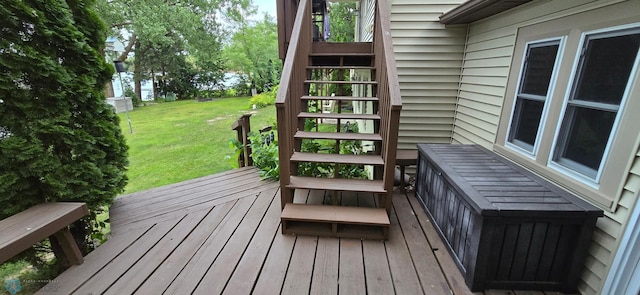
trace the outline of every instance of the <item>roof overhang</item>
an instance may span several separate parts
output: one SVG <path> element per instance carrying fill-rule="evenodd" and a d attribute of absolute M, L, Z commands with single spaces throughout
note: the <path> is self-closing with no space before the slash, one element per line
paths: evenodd
<path fill-rule="evenodd" d="M 502 12 L 531 1 L 533 0 L 469 0 L 440 16 L 440 23 L 447 25 L 460 24 L 467 24 Z"/>

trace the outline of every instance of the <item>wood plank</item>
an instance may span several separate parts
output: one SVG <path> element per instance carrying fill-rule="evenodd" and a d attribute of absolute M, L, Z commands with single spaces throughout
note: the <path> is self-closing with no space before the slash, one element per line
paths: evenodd
<path fill-rule="evenodd" d="M 159 210 L 142 213 L 135 213 L 133 211 L 129 217 L 112 222 L 112 226 L 116 228 L 132 226 L 141 223 L 145 223 L 149 221 L 160 221 L 208 208 L 234 200 L 254 196 L 262 190 L 278 187 L 280 185 L 275 182 L 264 182 L 254 179 L 253 182 L 258 184 L 248 185 L 243 188 L 235 188 L 227 191 L 228 193 L 221 192 L 202 196 L 198 199 L 183 200 L 176 198 L 175 203 Z"/>
<path fill-rule="evenodd" d="M 338 293 L 338 286 L 339 282 L 338 278 L 339 264 L 340 240 L 335 238 L 320 237 L 318 240 L 311 284 L 310 294 L 333 295 Z"/>
<path fill-rule="evenodd" d="M 206 241 L 234 206 L 237 200 L 234 200 L 215 207 L 210 211 L 200 224 L 198 224 L 192 233 L 178 247 L 149 277 L 146 281 L 145 280 L 135 292 L 139 294 L 160 294 L 166 290 L 173 280 L 187 264 L 196 251 L 205 244 Z"/>
<path fill-rule="evenodd" d="M 362 245 L 361 240 L 351 239 L 340 239 L 339 283 L 339 294 L 366 294 L 367 290 L 365 281 L 363 260 Z"/>
<path fill-rule="evenodd" d="M 115 283 L 108 288 L 104 294 L 131 294 L 138 289 L 141 284 L 145 282 L 148 278 L 164 261 L 184 240 L 207 215 L 211 211 L 207 210 L 203 210 L 188 215 L 183 219 L 160 240 L 139 260 L 122 275 L 118 279 Z"/>
<path fill-rule="evenodd" d="M 453 291 L 454 294 L 473 294 L 466 285 L 464 278 L 450 254 L 448 253 L 447 248 L 443 241 L 438 234 L 431 221 L 427 216 L 417 198 L 411 193 L 408 194 L 408 199 L 411 206 L 421 227 L 427 238 L 440 267 L 448 282 L 449 286 Z"/>
<path fill-rule="evenodd" d="M 347 101 L 372 101 L 376 102 L 380 100 L 376 97 L 366 97 L 344 96 L 303 96 L 302 95 L 301 100 L 326 100 Z"/>
<path fill-rule="evenodd" d="M 230 238 L 214 262 L 202 278 L 199 284 L 193 293 L 196 294 L 221 294 L 235 269 L 236 266 L 242 257 L 251 240 L 256 232 L 258 226 L 268 210 L 271 204 L 277 205 L 273 201 L 273 197 L 276 193 L 277 189 L 270 190 L 260 194 Z M 278 202 L 277 206 L 279 209 L 280 205 Z"/>
<path fill-rule="evenodd" d="M 279 226 L 278 218 L 280 213 L 279 194 L 277 191 L 269 196 L 270 191 L 261 193 L 260 198 L 266 198 L 270 197 L 272 200 L 265 216 L 258 227 L 253 238 L 245 251 L 224 290 L 224 294 L 250 294 L 256 281 L 257 281 L 261 268 L 267 256 L 271 244 L 276 234 Z"/>
<path fill-rule="evenodd" d="M 325 80 L 305 80 L 304 83 L 307 84 L 327 84 L 346 85 L 377 85 L 377 81 L 345 81 Z"/>
<path fill-rule="evenodd" d="M 175 204 L 174 210 L 169 212 L 156 212 L 150 215 L 144 215 L 137 217 L 140 219 L 132 219 L 123 224 L 121 223 L 112 224 L 112 232 L 116 231 L 125 230 L 142 226 L 147 226 L 155 222 L 161 222 L 165 220 L 173 219 L 194 212 L 210 208 L 246 197 L 255 197 L 260 192 L 261 188 L 255 188 L 255 189 L 215 199 L 195 205 L 193 205 L 188 202 Z M 269 183 L 264 186 L 265 190 L 270 188 L 279 187 L 278 183 Z"/>
<path fill-rule="evenodd" d="M 0 264 L 59 231 L 72 223 L 88 214 L 88 209 L 85 203 L 71 202 L 52 202 L 37 205 L 0 221 L 0 249 Z"/>
<path fill-rule="evenodd" d="M 219 184 L 203 187 L 203 190 L 189 190 L 161 197 L 151 200 L 146 203 L 136 204 L 129 206 L 110 209 L 110 216 L 112 224 L 125 224 L 135 220 L 141 220 L 149 216 L 153 216 L 182 209 L 190 206 L 240 193 L 248 189 L 257 187 L 256 183 L 257 178 L 253 177 L 240 178 L 235 181 L 227 181 L 227 184 Z"/>
<path fill-rule="evenodd" d="M 178 193 L 194 189 L 202 188 L 210 185 L 219 183 L 245 176 L 246 175 L 252 175 L 259 178 L 259 170 L 254 167 L 241 167 L 243 168 L 234 169 L 227 171 L 194 179 L 163 186 L 133 193 L 120 196 L 117 197 L 110 208 L 113 209 L 124 206 L 133 206 L 132 209 L 139 205 L 133 205 L 136 204 L 141 204 L 143 206 L 152 200 L 157 200 L 163 196 L 174 195 Z"/>
<path fill-rule="evenodd" d="M 302 236 L 298 236 L 294 247 L 286 277 L 280 294 L 291 294 L 295 295 L 300 294 L 307 294 L 310 289 L 312 275 L 318 238 L 316 237 Z"/>
<path fill-rule="evenodd" d="M 81 252 L 79 248 L 77 243 L 71 233 L 68 227 L 64 227 L 64 228 L 54 234 L 58 242 L 64 253 L 65 258 L 69 261 L 70 264 L 77 265 L 82 264 L 84 260 Z"/>
<path fill-rule="evenodd" d="M 376 114 L 367 114 L 345 113 L 333 113 L 311 112 L 302 112 L 298 114 L 298 118 L 312 118 L 327 119 L 356 120 L 381 120 L 380 116 Z"/>
<path fill-rule="evenodd" d="M 99 271 L 120 255 L 134 243 L 148 232 L 152 227 L 129 231 L 124 234 L 113 236 L 99 247 L 84 257 L 85 263 L 78 265 L 73 265 L 61 274 L 57 276 L 55 280 L 47 285 L 40 291 L 35 294 L 49 294 L 49 290 L 55 289 L 61 294 L 71 294 L 79 287 L 83 285 L 85 281 L 96 275 Z"/>
<path fill-rule="evenodd" d="M 290 176 L 290 184 L 286 187 L 298 189 L 301 188 L 305 189 L 322 190 L 345 191 L 356 191 L 378 193 L 383 194 L 387 191 L 384 189 L 382 180 L 372 180 L 350 179 L 328 178 L 321 178 L 297 176 Z"/>
<path fill-rule="evenodd" d="M 415 214 L 405 195 L 396 194 L 393 199 L 393 204 L 396 211 L 402 213 L 397 215 L 401 228 L 416 269 L 417 274 L 425 294 L 449 294 L 453 292 L 450 288 L 439 266 L 432 249 L 424 233 L 421 229 Z"/>
<path fill-rule="evenodd" d="M 360 66 L 354 65 L 350 66 L 348 65 L 344 65 L 342 66 L 308 66 L 307 69 L 314 70 L 339 70 L 339 69 L 343 70 L 347 69 L 364 70 L 373 70 L 376 68 L 372 66 Z"/>
<path fill-rule="evenodd" d="M 317 205 L 295 204 L 290 203 L 286 204 L 281 216 L 282 220 L 312 221 L 319 222 L 338 222 L 348 224 L 377 225 L 382 226 L 389 225 L 389 218 L 384 208 L 369 208 L 351 207 L 324 205 Z"/>
<path fill-rule="evenodd" d="M 253 294 L 260 295 L 280 294 L 282 290 L 283 284 L 288 271 L 289 265 L 293 251 L 294 243 L 295 245 L 297 236 L 276 233 L 272 244 L 271 245 L 267 258 L 260 272 L 260 274 L 253 290 Z"/>
<path fill-rule="evenodd" d="M 191 293 L 197 286 L 201 279 L 218 257 L 222 249 L 233 233 L 255 200 L 255 197 L 248 197 L 239 200 L 220 224 L 209 237 L 203 246 L 191 257 L 190 261 L 165 291 L 164 294 L 178 294 Z"/>
<path fill-rule="evenodd" d="M 297 139 L 305 139 L 303 138 L 312 139 L 320 139 L 343 140 L 355 140 L 378 141 L 383 140 L 379 134 L 358 133 L 348 132 L 315 132 L 301 131 L 297 131 L 294 136 Z"/>
<path fill-rule="evenodd" d="M 260 179 L 252 175 L 247 175 L 241 178 L 214 184 L 196 189 L 182 191 L 176 194 L 172 194 L 164 197 L 159 197 L 151 202 L 127 206 L 124 211 L 117 208 L 111 209 L 110 214 L 113 223 L 124 222 L 129 219 L 135 219 L 140 220 L 143 216 L 174 211 L 174 210 L 210 201 L 214 199 L 220 198 L 236 194 L 259 187 L 266 183 L 256 180 Z"/>
<path fill-rule="evenodd" d="M 368 165 L 384 165 L 384 161 L 380 155 L 370 155 L 364 154 L 360 155 L 340 154 L 307 153 L 303 152 L 294 152 L 290 160 L 293 162 L 303 162 L 326 163 L 351 164 Z"/>
<path fill-rule="evenodd" d="M 388 261 L 386 258 L 387 254 L 385 250 L 385 242 L 381 241 L 364 240 L 362 241 L 364 261 L 364 269 L 367 293 L 373 295 L 378 294 L 383 295 L 395 293 Z"/>
<path fill-rule="evenodd" d="M 103 293 L 124 274 L 139 261 L 170 231 L 183 220 L 181 218 L 160 223 L 155 226 L 112 261 L 111 261 L 74 292 L 81 294 L 86 294 L 94 292 Z"/>
<path fill-rule="evenodd" d="M 422 294 L 423 291 L 410 254 L 398 221 L 396 210 L 392 210 L 390 214 L 391 226 L 389 233 L 389 240 L 385 243 L 389 267 L 393 280 L 394 289 L 397 294 Z M 399 212 L 399 214 L 404 214 L 404 212 Z"/>
<path fill-rule="evenodd" d="M 348 53 L 353 54 L 362 54 L 371 55 L 372 47 L 372 42 L 342 42 L 338 43 L 330 42 L 314 42 L 311 46 L 312 55 L 343 55 Z"/>

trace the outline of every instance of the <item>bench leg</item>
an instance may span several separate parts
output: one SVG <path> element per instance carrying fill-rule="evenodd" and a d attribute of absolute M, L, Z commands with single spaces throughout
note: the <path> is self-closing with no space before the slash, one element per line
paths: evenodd
<path fill-rule="evenodd" d="M 72 235 L 67 227 L 66 227 L 61 230 L 55 233 L 55 237 L 56 237 L 66 257 L 71 264 L 78 265 L 82 264 L 84 261 L 81 251 L 79 249 L 77 244 Z"/>

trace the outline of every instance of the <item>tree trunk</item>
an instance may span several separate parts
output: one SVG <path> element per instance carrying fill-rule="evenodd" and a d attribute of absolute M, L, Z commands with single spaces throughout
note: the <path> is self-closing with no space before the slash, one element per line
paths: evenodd
<path fill-rule="evenodd" d="M 134 76 L 133 74 L 134 80 L 134 91 L 138 98 L 138 99 L 142 99 L 141 88 L 141 84 L 142 76 L 141 69 L 140 60 L 141 59 L 138 58 L 134 59 Z M 138 48 L 140 47 L 135 47 Z"/>

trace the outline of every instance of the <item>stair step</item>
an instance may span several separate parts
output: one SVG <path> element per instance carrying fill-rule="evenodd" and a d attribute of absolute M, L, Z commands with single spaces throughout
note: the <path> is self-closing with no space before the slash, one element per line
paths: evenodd
<path fill-rule="evenodd" d="M 287 186 L 288 188 L 297 189 L 312 189 L 321 190 L 344 191 L 367 192 L 381 194 L 386 193 L 382 180 L 345 179 L 339 178 L 322 178 L 298 176 L 290 176 L 290 182 Z"/>
<path fill-rule="evenodd" d="M 366 165 L 384 165 L 384 161 L 380 155 L 370 155 L 364 154 L 360 155 L 338 154 L 309 153 L 300 152 L 295 152 L 290 159 L 293 162 L 303 162 L 326 163 L 351 164 Z"/>
<path fill-rule="evenodd" d="M 356 53 L 350 52 L 342 52 L 336 51 L 338 52 L 314 52 L 309 54 L 309 56 L 314 57 L 320 57 L 325 56 L 338 57 L 342 56 L 351 57 L 356 56 L 361 57 L 359 56 L 366 57 L 374 57 L 375 55 L 374 53 L 370 53 L 354 52 Z"/>
<path fill-rule="evenodd" d="M 360 66 L 355 65 L 351 66 L 310 66 L 306 68 L 314 70 L 315 69 L 348 69 L 361 70 L 359 69 L 366 70 L 373 70 L 376 68 L 372 66 Z"/>
<path fill-rule="evenodd" d="M 343 140 L 355 140 L 378 141 L 383 140 L 379 134 L 360 133 L 342 132 L 315 132 L 301 131 L 297 131 L 294 137 L 297 139 L 305 139 L 303 138 L 312 139 L 320 139 Z"/>
<path fill-rule="evenodd" d="M 307 84 L 338 84 L 359 85 L 375 85 L 378 83 L 375 81 L 334 81 L 314 80 L 305 80 L 304 83 Z"/>
<path fill-rule="evenodd" d="M 376 97 L 364 97 L 342 96 L 302 96 L 301 99 L 304 100 L 329 100 L 350 101 L 377 101 L 380 100 Z"/>
<path fill-rule="evenodd" d="M 376 114 L 365 114 L 343 113 L 326 113 L 302 112 L 297 116 L 300 118 L 308 118 L 331 119 L 342 119 L 349 120 L 347 119 L 360 120 L 381 120 L 380 116 Z"/>
<path fill-rule="evenodd" d="M 319 236 L 328 236 L 354 238 L 379 239 L 386 239 L 390 223 L 388 215 L 384 208 L 349 207 L 341 206 L 295 204 L 287 202 L 281 214 L 282 228 L 283 234 L 297 234 Z"/>

